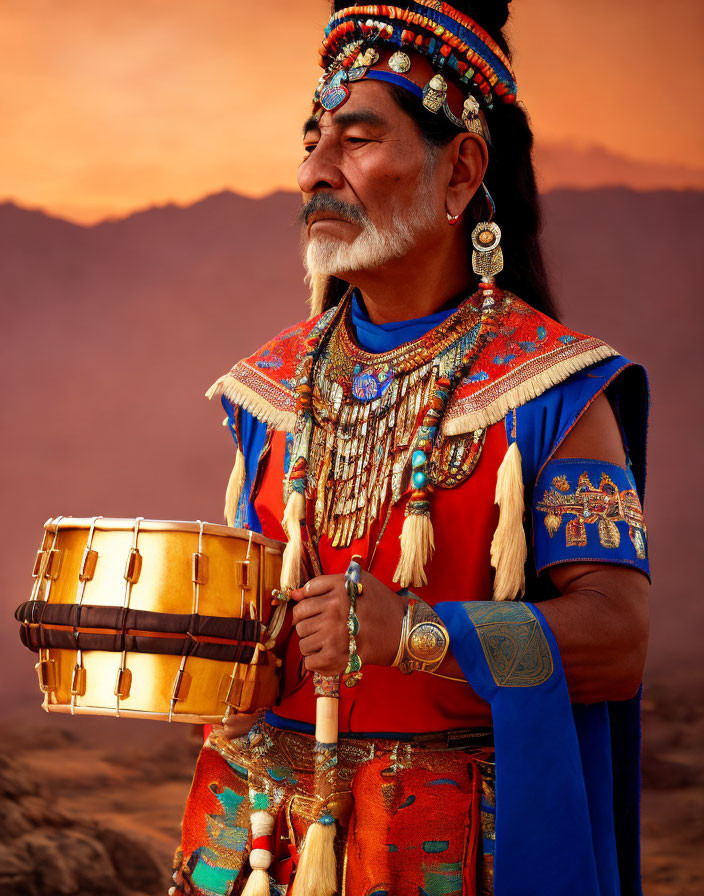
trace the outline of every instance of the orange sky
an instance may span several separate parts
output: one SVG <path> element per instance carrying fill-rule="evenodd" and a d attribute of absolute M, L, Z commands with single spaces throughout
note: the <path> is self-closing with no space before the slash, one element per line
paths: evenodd
<path fill-rule="evenodd" d="M 2 0 L 0 7 L 0 121 L 0 199 L 10 198 L 86 222 L 165 200 L 187 202 L 226 187 L 257 196 L 278 188 L 296 189 L 295 171 L 300 155 L 300 131 L 319 72 L 315 54 L 329 10 L 327 0 L 274 0 L 251 4 L 236 0 Z M 529 110 L 540 142 L 569 141 L 579 146 L 594 143 L 635 159 L 704 169 L 704 131 L 698 91 L 704 80 L 704 4 L 699 0 L 578 0 L 514 0 L 512 29 L 520 95 Z"/>

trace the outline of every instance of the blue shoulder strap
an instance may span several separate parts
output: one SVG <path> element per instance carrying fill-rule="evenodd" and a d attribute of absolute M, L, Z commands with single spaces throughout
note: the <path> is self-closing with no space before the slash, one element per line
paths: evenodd
<path fill-rule="evenodd" d="M 524 483 L 529 491 L 541 470 L 590 404 L 600 394 L 605 391 L 614 403 L 620 423 L 629 465 L 632 470 L 640 500 L 644 502 L 647 423 L 649 404 L 648 380 L 644 368 L 620 356 L 599 363 L 575 374 L 518 408 L 506 418 L 507 435 L 510 441 L 516 440 L 521 454 Z"/>
<path fill-rule="evenodd" d="M 238 406 L 234 406 L 223 394 L 220 399 L 227 414 L 228 425 L 238 449 L 244 453 L 245 467 L 245 481 L 235 520 L 235 526 L 249 528 L 261 534 L 261 525 L 252 502 L 249 500 L 257 470 L 259 459 L 265 444 L 267 427 L 251 414 Z"/>

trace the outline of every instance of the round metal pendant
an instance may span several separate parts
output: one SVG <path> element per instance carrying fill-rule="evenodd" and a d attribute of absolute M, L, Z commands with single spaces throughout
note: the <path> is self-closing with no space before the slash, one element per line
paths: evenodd
<path fill-rule="evenodd" d="M 409 651 L 416 660 L 425 663 L 431 663 L 440 659 L 446 649 L 447 637 L 441 626 L 433 622 L 428 621 L 416 625 L 412 630 L 407 641 Z"/>
<path fill-rule="evenodd" d="M 501 231 L 497 224 L 493 222 L 482 222 L 475 227 L 471 237 L 473 247 L 478 252 L 489 252 L 495 249 L 500 242 L 501 236 Z"/>
<path fill-rule="evenodd" d="M 404 73 L 410 70 L 411 66 L 411 59 L 405 52 L 397 51 L 389 58 L 388 63 L 389 67 L 395 72 L 400 73 Z"/>

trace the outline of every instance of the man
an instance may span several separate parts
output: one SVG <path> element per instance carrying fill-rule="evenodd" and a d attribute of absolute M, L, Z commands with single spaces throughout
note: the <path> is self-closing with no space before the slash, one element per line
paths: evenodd
<path fill-rule="evenodd" d="M 304 131 L 304 158 L 299 169 L 306 264 L 313 286 L 313 316 L 282 333 L 215 383 L 239 449 L 225 504 L 227 520 L 287 542 L 281 590 L 293 603 L 291 636 L 284 643 L 281 697 L 263 718 L 235 715 L 213 732 L 201 753 L 186 811 L 174 877 L 176 892 L 264 894 L 292 889 L 293 894 L 613 894 L 638 892 L 638 693 L 647 642 L 647 546 L 642 510 L 647 392 L 644 372 L 601 341 L 571 331 L 554 320 L 537 237 L 538 219 L 527 120 L 515 101 L 515 84 L 502 31 L 508 4 L 446 4 L 431 2 L 352 7 L 333 12 L 320 55 L 324 69 Z M 311 674 L 345 678 L 339 697 L 339 746 L 312 737 L 322 679 Z M 330 787 L 320 788 L 320 768 L 326 761 Z M 335 865 L 323 857 L 325 836 Z"/>

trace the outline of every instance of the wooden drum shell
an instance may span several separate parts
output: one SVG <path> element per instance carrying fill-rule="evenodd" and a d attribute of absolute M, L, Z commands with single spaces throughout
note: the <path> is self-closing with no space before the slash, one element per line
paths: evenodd
<path fill-rule="evenodd" d="M 90 519 L 64 517 L 46 522 L 43 542 L 35 565 L 32 604 L 22 604 L 26 645 L 39 650 L 38 670 L 46 711 L 136 717 L 200 723 L 219 722 L 229 707 L 246 713 L 273 704 L 277 698 L 279 660 L 275 657 L 266 627 L 272 622 L 271 594 L 279 585 L 283 545 L 252 532 L 208 523 L 100 518 Z M 241 641 L 213 636 L 216 626 L 243 619 L 248 634 Z M 129 622 L 103 628 L 100 608 L 111 608 L 101 614 Z M 93 639 L 114 640 L 109 649 L 86 649 Z M 187 617 L 178 633 L 169 630 L 175 614 Z M 44 646 L 47 631 L 53 639 L 62 638 L 67 646 Z M 193 655 L 198 651 L 214 651 L 228 659 Z M 80 649 L 69 649 L 78 630 Z M 212 624 L 207 634 L 202 636 L 204 618 Z"/>

